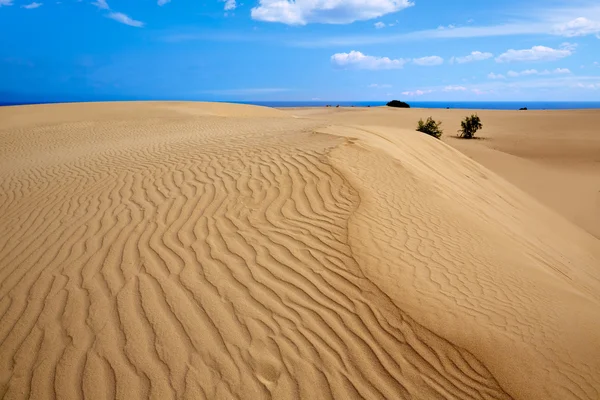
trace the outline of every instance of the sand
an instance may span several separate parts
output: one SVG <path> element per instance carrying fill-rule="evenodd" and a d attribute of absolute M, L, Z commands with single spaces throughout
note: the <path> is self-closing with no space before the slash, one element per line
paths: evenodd
<path fill-rule="evenodd" d="M 395 109 L 379 108 L 347 108 L 337 109 L 311 108 L 287 110 L 291 114 L 343 124 L 382 126 L 413 130 L 417 120 L 431 116 L 441 123 L 445 132 L 442 140 L 506 179 L 587 231 L 600 239 L 600 135 L 598 130 L 600 126 L 600 110 L 588 110 L 516 111 L 423 109 Z M 463 118 L 474 113 L 479 114 L 485 127 L 480 133 L 482 140 L 468 141 L 456 139 L 457 131 Z"/>
<path fill-rule="evenodd" d="M 416 118 L 433 114 L 451 131 L 464 112 L 452 110 L 335 109 L 277 110 L 252 106 L 198 103 L 100 103 L 0 107 L 0 395 L 4 398 L 230 399 L 294 398 L 481 399 L 600 399 L 600 242 L 594 218 L 598 216 L 598 112 L 481 112 L 486 140 L 467 142 L 446 136 L 442 142 L 413 131 Z M 564 121 L 579 115 L 572 127 Z"/>

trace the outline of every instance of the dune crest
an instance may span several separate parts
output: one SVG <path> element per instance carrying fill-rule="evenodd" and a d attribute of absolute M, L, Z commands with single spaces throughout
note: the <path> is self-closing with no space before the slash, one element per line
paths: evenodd
<path fill-rule="evenodd" d="M 596 239 L 555 215 L 495 175 L 442 143 L 412 132 L 379 127 L 325 126 L 322 120 L 289 117 L 285 112 L 258 107 L 184 103 L 99 104 L 8 107 L 0 110 L 0 394 L 6 398 L 326 398 L 463 398 L 467 399 L 564 398 L 594 399 L 599 397 L 600 261 Z"/>

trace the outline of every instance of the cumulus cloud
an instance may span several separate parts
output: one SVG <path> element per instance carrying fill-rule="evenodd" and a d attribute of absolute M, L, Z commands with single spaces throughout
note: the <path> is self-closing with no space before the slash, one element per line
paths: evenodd
<path fill-rule="evenodd" d="M 451 86 L 446 86 L 443 90 L 447 92 L 454 91 L 466 91 L 467 89 L 467 88 L 462 86 L 450 85 Z"/>
<path fill-rule="evenodd" d="M 451 64 L 455 62 L 460 64 L 472 62 L 476 61 L 480 61 L 492 58 L 494 54 L 487 52 L 473 51 L 472 53 L 466 56 L 462 57 L 454 57 L 450 60 Z"/>
<path fill-rule="evenodd" d="M 44 4 L 36 2 L 32 2 L 32 3 L 25 5 L 22 6 L 22 8 L 29 9 L 35 9 L 40 7 Z"/>
<path fill-rule="evenodd" d="M 407 96 L 413 97 L 416 96 L 420 96 L 431 93 L 434 91 L 432 90 L 417 90 L 415 91 L 406 91 L 401 93 L 402 95 Z"/>
<path fill-rule="evenodd" d="M 112 19 L 123 24 L 135 27 L 143 27 L 144 23 L 140 21 L 135 20 L 131 18 L 125 14 L 118 12 L 112 12 L 107 15 L 107 17 Z"/>
<path fill-rule="evenodd" d="M 401 69 L 407 62 L 407 60 L 401 59 L 391 59 L 387 57 L 379 57 L 366 55 L 358 51 L 353 50 L 349 53 L 338 53 L 331 56 L 331 61 L 333 65 L 340 68 L 351 69 L 379 70 Z"/>
<path fill-rule="evenodd" d="M 521 76 L 538 75 L 540 74 L 540 72 L 534 69 L 529 69 L 521 72 L 520 73 Z M 543 71 L 541 72 L 545 75 L 549 74 L 549 72 L 547 71 Z"/>
<path fill-rule="evenodd" d="M 491 73 L 487 75 L 489 79 L 498 80 L 506 79 L 506 77 L 504 75 L 500 74 Z"/>
<path fill-rule="evenodd" d="M 517 50 L 511 49 L 497 57 L 496 60 L 498 63 L 519 62 L 546 61 L 553 61 L 567 57 L 573 54 L 575 46 L 567 43 L 565 43 L 557 49 L 544 46 L 535 46 L 530 49 Z"/>
<path fill-rule="evenodd" d="M 430 56 L 426 57 L 418 58 L 413 59 L 413 63 L 420 66 L 435 66 L 443 64 L 444 61 L 442 57 L 436 56 Z"/>
<path fill-rule="evenodd" d="M 346 24 L 361 20 L 368 20 L 399 11 L 413 5 L 409 0 L 259 0 L 259 4 L 251 10 L 252 19 L 270 22 L 277 22 L 292 25 L 304 25 L 311 23 Z"/>
<path fill-rule="evenodd" d="M 0 7 L 5 6 L 9 6 L 13 5 L 13 1 L 11 0 L 0 0 Z"/>
<path fill-rule="evenodd" d="M 374 24 L 375 28 L 380 29 L 384 28 L 386 25 L 385 23 L 381 22 L 377 22 Z"/>
<path fill-rule="evenodd" d="M 368 86 L 371 88 L 391 88 L 392 86 L 393 85 L 385 84 L 372 84 Z"/>
<path fill-rule="evenodd" d="M 564 24 L 556 25 L 553 31 L 555 34 L 567 37 L 587 36 L 587 35 L 600 33 L 600 22 L 590 20 L 584 17 L 580 17 L 573 20 Z"/>

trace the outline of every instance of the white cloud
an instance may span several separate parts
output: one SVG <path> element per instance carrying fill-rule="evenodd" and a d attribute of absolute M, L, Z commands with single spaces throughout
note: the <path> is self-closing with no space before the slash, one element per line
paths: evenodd
<path fill-rule="evenodd" d="M 101 9 L 104 9 L 108 10 L 110 8 L 106 0 L 97 0 L 91 4 Z"/>
<path fill-rule="evenodd" d="M 311 23 L 346 24 L 361 20 L 368 20 L 399 11 L 413 5 L 409 0 L 259 0 L 259 5 L 251 10 L 252 19 L 270 22 L 278 22 L 290 25 L 304 25 Z"/>
<path fill-rule="evenodd" d="M 5 6 L 9 6 L 13 5 L 13 1 L 11 0 L 0 0 L 0 7 Z"/>
<path fill-rule="evenodd" d="M 40 7 L 44 4 L 41 3 L 33 2 L 27 5 L 23 5 L 22 8 L 29 9 L 35 9 Z"/>
<path fill-rule="evenodd" d="M 545 70 L 539 71 L 535 69 L 531 69 L 525 70 L 518 72 L 511 70 L 506 74 L 510 77 L 530 76 L 535 75 L 542 75 L 540 76 L 555 74 L 571 74 L 570 70 L 566 68 L 557 68 L 551 71 Z"/>
<path fill-rule="evenodd" d="M 342 68 L 353 69 L 377 70 L 401 69 L 407 62 L 407 60 L 401 59 L 391 59 L 387 57 L 378 57 L 366 55 L 358 51 L 353 50 L 349 53 L 338 53 L 331 56 L 331 61 L 334 66 Z"/>
<path fill-rule="evenodd" d="M 118 12 L 113 12 L 109 14 L 108 13 L 107 17 L 124 24 L 135 27 L 143 27 L 144 23 L 140 21 L 135 20 L 131 18 L 125 14 Z"/>
<path fill-rule="evenodd" d="M 160 6 L 162 6 L 170 2 L 172 0 L 158 0 L 157 3 Z"/>
<path fill-rule="evenodd" d="M 226 11 L 236 10 L 237 6 L 236 0 L 221 0 L 219 1 L 225 2 L 224 9 Z"/>
<path fill-rule="evenodd" d="M 386 25 L 385 23 L 381 22 L 377 22 L 374 24 L 375 28 L 380 29 L 384 28 Z"/>
<path fill-rule="evenodd" d="M 543 89 L 560 93 L 570 88 L 582 91 L 595 88 L 600 89 L 600 76 L 553 75 L 545 76 L 529 76 L 525 78 L 514 81 L 510 80 L 492 80 L 471 85 L 467 84 L 463 85 L 475 96 L 476 94 L 483 95 L 505 95 L 519 90 L 523 93 L 529 89 Z M 430 87 L 434 90 L 439 90 L 439 87 Z M 508 96 L 507 100 L 512 98 L 512 96 Z"/>
<path fill-rule="evenodd" d="M 451 86 L 446 86 L 443 90 L 447 92 L 452 91 L 466 91 L 467 89 L 467 88 L 463 86 L 449 85 Z"/>
<path fill-rule="evenodd" d="M 476 61 L 480 61 L 492 58 L 494 54 L 487 52 L 473 51 L 471 54 L 463 57 L 454 57 L 451 59 L 451 63 L 455 62 L 460 64 L 465 63 L 473 62 Z"/>
<path fill-rule="evenodd" d="M 415 91 L 406 91 L 401 93 L 402 95 L 407 96 L 413 97 L 416 96 L 420 96 L 431 93 L 434 91 L 432 90 L 417 90 Z"/>
<path fill-rule="evenodd" d="M 430 56 L 426 57 L 418 58 L 413 59 L 413 63 L 420 66 L 435 66 L 443 64 L 444 61 L 442 57 L 436 56 Z"/>
<path fill-rule="evenodd" d="M 504 75 L 500 74 L 491 73 L 487 75 L 489 79 L 497 80 L 506 79 L 506 77 Z"/>
<path fill-rule="evenodd" d="M 393 85 L 385 84 L 372 84 L 368 86 L 370 87 L 368 88 L 391 88 L 392 86 Z"/>
<path fill-rule="evenodd" d="M 567 37 L 585 36 L 587 35 L 600 33 L 600 22 L 590 20 L 584 17 L 579 17 L 569 22 L 562 24 L 556 25 L 553 31 L 555 34 Z"/>
<path fill-rule="evenodd" d="M 561 45 L 559 49 L 555 49 L 543 46 L 535 46 L 530 49 L 517 50 L 511 49 L 497 57 L 496 60 L 499 63 L 525 61 L 523 62 L 542 61 L 553 61 L 567 57 L 573 54 L 574 50 L 574 45 L 566 43 Z"/>

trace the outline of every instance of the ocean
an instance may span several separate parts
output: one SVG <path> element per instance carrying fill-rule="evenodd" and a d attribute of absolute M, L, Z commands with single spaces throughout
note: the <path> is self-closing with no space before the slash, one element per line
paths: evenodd
<path fill-rule="evenodd" d="M 573 102 L 569 101 L 549 101 L 545 102 L 535 101 L 517 101 L 491 102 L 481 101 L 477 102 L 455 101 L 408 101 L 412 108 L 446 109 L 444 108 L 456 109 L 473 109 L 496 110 L 517 110 L 525 106 L 529 110 L 557 110 L 580 109 L 600 109 L 600 101 Z M 324 107 L 328 105 L 335 107 L 337 105 L 344 107 L 376 107 L 385 105 L 386 101 L 233 101 L 233 103 L 250 104 L 277 108 L 300 107 Z M 16 103 L 0 102 L 0 106 L 4 106 L 34 104 L 45 104 L 42 102 L 24 102 Z"/>
<path fill-rule="evenodd" d="M 518 110 L 525 107 L 529 110 L 558 110 L 581 109 L 600 109 L 600 101 L 590 102 L 564 102 L 554 101 L 544 102 L 534 101 L 530 102 L 524 101 L 488 102 L 482 101 L 478 102 L 452 101 L 438 101 L 434 102 L 420 101 L 407 101 L 412 108 L 449 109 L 474 109 L 497 110 Z M 351 102 L 345 101 L 341 102 L 329 101 L 283 102 L 239 102 L 246 104 L 252 104 L 278 108 L 293 107 L 324 107 L 328 105 L 335 107 L 337 105 L 344 107 L 370 107 L 385 106 L 387 102 L 383 101 L 379 102 L 373 101 L 359 101 Z"/>

